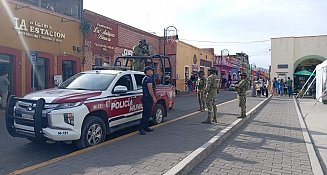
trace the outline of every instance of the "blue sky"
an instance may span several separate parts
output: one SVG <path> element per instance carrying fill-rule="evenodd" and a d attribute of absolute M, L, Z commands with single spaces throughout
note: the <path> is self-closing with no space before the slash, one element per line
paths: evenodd
<path fill-rule="evenodd" d="M 180 39 L 195 46 L 202 48 L 215 48 L 215 54 L 219 54 L 222 49 L 228 49 L 232 55 L 238 52 L 244 52 L 248 54 L 250 59 L 250 63 L 254 63 L 258 66 L 266 68 L 270 65 L 270 38 L 276 37 L 316 35 L 327 35 L 327 0 L 121 0 L 117 1 L 99 0 L 84 0 L 84 8 L 146 31 L 162 36 L 164 28 L 173 25 L 178 29 L 178 34 Z M 210 42 L 198 42 L 200 41 L 212 41 Z M 262 41 L 260 42 L 249 42 L 251 41 Z"/>

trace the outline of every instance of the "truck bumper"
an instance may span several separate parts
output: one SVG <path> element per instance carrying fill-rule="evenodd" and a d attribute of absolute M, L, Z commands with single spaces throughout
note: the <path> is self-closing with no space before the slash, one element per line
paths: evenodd
<path fill-rule="evenodd" d="M 48 139 L 56 141 L 67 141 L 78 140 L 80 137 L 81 133 L 79 132 L 74 131 L 70 130 L 56 129 L 49 128 L 45 128 L 43 129 L 44 137 L 46 137 Z"/>

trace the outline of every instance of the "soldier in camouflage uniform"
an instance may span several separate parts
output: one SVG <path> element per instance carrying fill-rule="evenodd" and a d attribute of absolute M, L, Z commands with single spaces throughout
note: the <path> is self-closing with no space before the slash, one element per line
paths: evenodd
<path fill-rule="evenodd" d="M 197 83 L 197 95 L 200 108 L 199 111 L 204 112 L 205 110 L 205 102 L 206 104 L 205 97 L 205 91 L 206 81 L 207 81 L 205 77 L 204 76 L 204 72 L 202 71 L 199 72 L 199 77 Z"/>
<path fill-rule="evenodd" d="M 208 124 L 212 124 L 212 122 L 214 121 L 215 123 L 219 122 L 217 120 L 217 108 L 215 102 L 216 95 L 219 87 L 219 81 L 217 75 L 217 71 L 215 67 L 212 67 L 209 69 L 210 75 L 208 78 L 205 91 L 206 93 L 206 99 L 208 111 L 208 117 L 206 121 L 202 122 L 203 123 Z M 213 117 L 213 121 L 212 120 L 212 116 Z"/>
<path fill-rule="evenodd" d="M 133 49 L 133 56 L 149 56 L 150 54 L 149 49 L 149 45 L 147 44 L 145 39 L 140 39 L 139 42 L 139 44 L 134 46 Z M 143 61 L 139 59 L 135 59 L 132 64 L 133 66 L 133 70 L 142 71 L 144 68 L 144 63 Z"/>
<path fill-rule="evenodd" d="M 241 107 L 241 115 L 238 117 L 236 118 L 242 118 L 246 117 L 246 92 L 248 88 L 248 83 L 246 79 L 246 73 L 243 73 L 239 76 L 241 76 L 241 81 L 236 84 L 235 86 L 239 96 L 239 107 Z"/>

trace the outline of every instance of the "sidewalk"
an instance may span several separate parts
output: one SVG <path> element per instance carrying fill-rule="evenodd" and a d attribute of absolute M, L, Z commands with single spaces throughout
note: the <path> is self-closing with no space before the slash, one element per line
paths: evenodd
<path fill-rule="evenodd" d="M 307 150 L 302 133 L 300 124 L 293 99 L 279 98 L 273 98 L 261 111 L 258 115 L 251 119 L 236 132 L 225 142 L 221 145 L 208 157 L 195 168 L 193 170 L 190 174 L 195 175 L 203 174 L 210 175 L 217 174 L 221 175 L 228 174 L 235 174 L 250 175 L 255 174 L 259 175 L 270 174 L 313 174 Z"/>
<path fill-rule="evenodd" d="M 48 164 L 37 169 L 34 169 L 23 174 L 43 175 L 44 174 L 59 174 L 63 175 L 68 174 L 89 174 L 87 175 L 100 174 L 104 175 L 111 174 L 151 174 L 158 175 L 166 172 L 193 151 L 209 140 L 213 136 L 230 124 L 235 121 L 240 112 L 240 108 L 238 107 L 238 103 L 236 100 L 222 105 L 218 107 L 218 124 L 208 125 L 200 123 L 206 118 L 207 112 L 199 113 L 175 122 L 156 128 L 154 132 L 148 134 L 143 136 L 137 134 L 119 141 L 100 147 L 96 149 L 69 157 L 65 159 Z M 252 98 L 248 97 L 248 111 L 261 102 L 265 98 Z"/>
<path fill-rule="evenodd" d="M 327 161 L 327 126 L 326 128 L 327 120 L 327 104 L 323 104 L 319 102 L 318 102 L 315 107 L 314 105 L 316 101 L 315 99 L 304 99 L 300 100 L 300 105 L 303 117 L 305 117 L 305 121 L 307 125 L 309 132 L 310 133 L 313 140 L 316 151 L 318 153 L 318 157 L 321 165 L 325 173 L 327 173 L 327 167 L 326 169 Z"/>

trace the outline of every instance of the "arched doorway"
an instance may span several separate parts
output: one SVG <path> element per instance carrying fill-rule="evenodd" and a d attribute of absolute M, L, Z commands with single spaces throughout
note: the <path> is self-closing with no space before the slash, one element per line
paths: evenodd
<path fill-rule="evenodd" d="M 308 55 L 297 60 L 294 65 L 294 70 L 293 74 L 300 71 L 305 70 L 311 72 L 313 72 L 318 64 L 322 63 L 322 62 L 327 59 L 323 57 L 318 55 Z M 294 75 L 294 90 L 295 92 L 299 92 L 303 86 L 304 86 L 308 79 L 309 81 L 304 89 L 308 89 L 307 88 L 314 79 L 314 77 L 313 75 L 310 79 L 308 78 L 311 76 L 305 75 Z M 307 94 L 304 95 L 313 96 L 315 95 L 315 83 L 313 83 L 311 87 L 309 89 Z"/>

